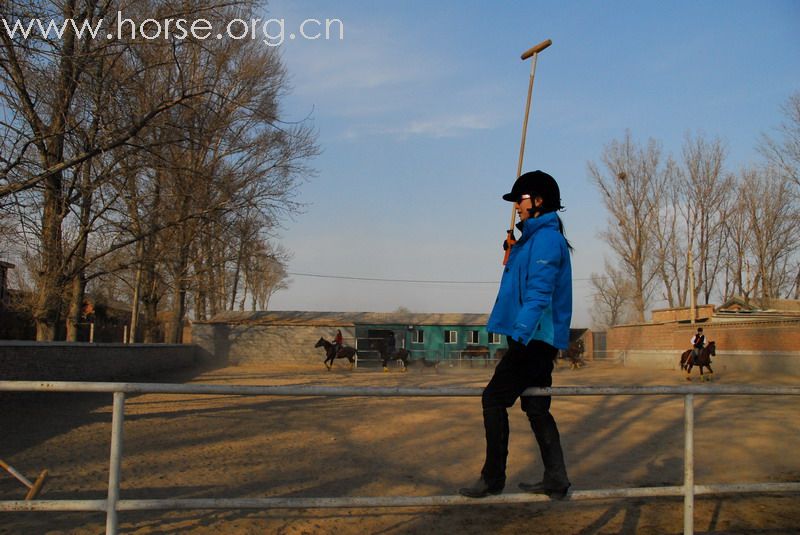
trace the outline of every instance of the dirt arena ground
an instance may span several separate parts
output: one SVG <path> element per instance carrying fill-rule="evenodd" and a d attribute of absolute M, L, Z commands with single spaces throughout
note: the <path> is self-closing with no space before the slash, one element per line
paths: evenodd
<path fill-rule="evenodd" d="M 477 477 L 482 461 L 483 441 L 480 398 L 318 398 L 137 395 L 127 399 L 122 470 L 122 498 L 407 496 L 451 494 Z M 682 532 L 682 498 L 547 502 L 515 505 L 480 505 L 389 509 L 141 512 L 120 514 L 121 532 L 140 534 L 480 534 L 548 533 L 553 534 L 677 534 Z M 552 408 L 560 427 L 573 490 L 682 484 L 683 459 L 683 401 L 679 396 L 556 397 Z M 0 397 L 0 456 L 32 479 L 44 467 L 51 472 L 42 499 L 104 499 L 106 490 L 111 411 L 111 395 L 16 394 Z M 782 482 L 800 480 L 800 400 L 796 397 L 696 397 L 696 483 Z M 339 364 L 329 373 L 321 364 L 313 366 L 232 367 L 205 372 L 189 379 L 198 383 L 269 385 L 484 386 L 492 370 L 416 369 L 383 373 L 377 368 L 350 370 Z M 694 532 L 706 534 L 800 534 L 800 494 L 762 494 L 696 498 Z M 105 523 L 102 513 L 0 513 L 0 534 L 103 533 Z M 580 370 L 557 369 L 554 385 L 674 385 L 686 383 L 677 371 L 618 369 L 607 363 L 592 363 Z M 508 492 L 516 492 L 517 482 L 538 480 L 541 473 L 535 441 L 518 404 L 512 408 Z M 731 373 L 717 377 L 715 384 L 800 384 L 800 377 L 759 376 Z M 5 473 L 0 473 L 0 499 L 22 499 L 25 489 Z"/>

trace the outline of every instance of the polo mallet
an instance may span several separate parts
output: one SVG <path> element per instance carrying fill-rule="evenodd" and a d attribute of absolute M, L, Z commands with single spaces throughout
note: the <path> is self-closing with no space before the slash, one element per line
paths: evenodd
<path fill-rule="evenodd" d="M 31 482 L 23 475 L 11 466 L 1 459 L 0 460 L 0 468 L 5 470 L 29 489 L 25 497 L 25 500 L 32 500 L 36 498 L 43 486 L 48 474 L 48 470 L 43 470 L 37 478 L 35 482 Z"/>
<path fill-rule="evenodd" d="M 522 174 L 522 170 L 529 114 L 532 96 L 537 58 L 539 53 L 551 45 L 552 41 L 547 39 L 529 49 L 522 53 L 521 58 L 523 61 L 532 57 L 530 77 L 524 116 L 520 150 L 516 178 Z M 505 243 L 505 253 L 503 261 L 503 266 L 507 263 L 512 246 L 516 243 L 513 233 L 516 220 L 516 203 L 512 205 L 510 224 Z"/>

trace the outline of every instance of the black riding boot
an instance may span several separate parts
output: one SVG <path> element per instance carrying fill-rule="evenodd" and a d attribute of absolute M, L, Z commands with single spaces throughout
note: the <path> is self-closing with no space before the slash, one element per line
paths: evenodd
<path fill-rule="evenodd" d="M 570 485 L 567 475 L 558 429 L 554 418 L 548 411 L 543 414 L 527 414 L 540 450 L 544 466 L 544 477 L 542 483 L 545 489 L 566 490 Z"/>
<path fill-rule="evenodd" d="M 486 442 L 486 453 L 485 462 L 481 472 L 482 477 L 492 489 L 501 489 L 505 486 L 506 470 L 506 463 L 508 454 L 509 426 L 507 410 L 503 407 L 485 408 L 483 412 Z"/>

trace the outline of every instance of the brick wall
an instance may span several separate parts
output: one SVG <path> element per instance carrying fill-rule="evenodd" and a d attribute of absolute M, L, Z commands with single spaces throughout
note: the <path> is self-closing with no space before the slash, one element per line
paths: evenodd
<path fill-rule="evenodd" d="M 253 363 L 273 362 L 312 363 L 323 363 L 325 356 L 323 348 L 313 347 L 321 336 L 332 342 L 337 328 L 341 329 L 345 344 L 355 346 L 355 331 L 353 327 L 310 326 L 296 325 L 287 326 L 275 325 L 247 325 L 195 323 L 192 326 L 192 341 L 220 361 L 231 365 Z"/>
<path fill-rule="evenodd" d="M 619 351 L 625 367 L 641 367 L 678 370 L 679 353 L 690 348 L 690 340 L 698 326 L 702 326 L 707 341 L 716 341 L 717 355 L 712 364 L 716 372 L 735 371 L 761 373 L 769 372 L 800 375 L 800 319 L 791 320 L 756 321 L 729 323 L 715 323 L 711 321 L 693 325 L 682 323 L 647 324 L 619 326 L 607 330 L 607 347 L 609 351 Z"/>
<path fill-rule="evenodd" d="M 785 320 L 719 323 L 711 321 L 693 325 L 685 323 L 642 324 L 613 327 L 607 331 L 607 349 L 611 351 L 616 350 L 684 350 L 689 348 L 691 337 L 698 327 L 702 326 L 707 341 L 715 341 L 718 349 L 725 351 L 800 351 L 800 319 L 795 320 Z"/>
<path fill-rule="evenodd" d="M 657 322 L 680 321 L 690 321 L 692 312 L 690 308 L 684 307 L 679 308 L 661 309 L 651 311 L 651 322 Z M 710 304 L 700 305 L 695 307 L 695 319 L 706 319 L 712 317 L 715 309 L 714 305 Z"/>
<path fill-rule="evenodd" d="M 202 366 L 211 362 L 211 355 L 194 345 L 137 344 L 40 343 L 34 342 L 0 341 L 0 380 L 28 380 L 101 381 L 130 382 L 147 380 L 157 382 L 161 374 Z"/>

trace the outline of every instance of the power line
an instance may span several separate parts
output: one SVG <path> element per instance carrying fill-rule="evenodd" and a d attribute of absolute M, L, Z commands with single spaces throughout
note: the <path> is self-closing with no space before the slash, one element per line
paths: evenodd
<path fill-rule="evenodd" d="M 392 282 L 418 284 L 490 284 L 495 285 L 499 283 L 499 280 L 487 281 L 468 281 L 446 280 L 401 279 L 356 276 L 334 275 L 310 273 L 291 272 L 287 272 L 288 275 L 294 276 L 316 278 L 342 280 L 364 281 L 377 282 Z M 574 278 L 572 282 L 581 281 L 588 281 L 592 278 Z"/>
<path fill-rule="evenodd" d="M 398 279 L 348 276 L 290 272 L 286 272 L 290 275 L 295 276 L 344 280 L 387 282 L 416 283 L 431 284 L 498 284 L 498 280 L 492 281 L 465 281 L 443 280 Z"/>

